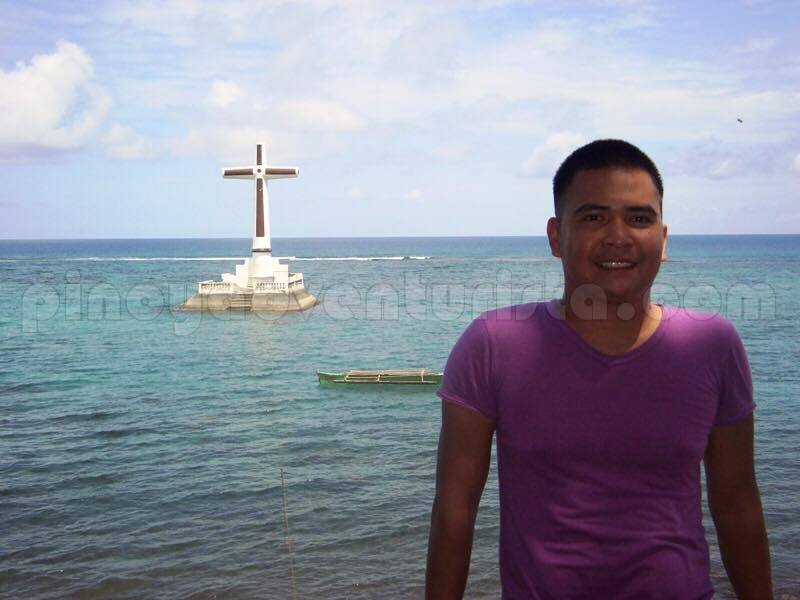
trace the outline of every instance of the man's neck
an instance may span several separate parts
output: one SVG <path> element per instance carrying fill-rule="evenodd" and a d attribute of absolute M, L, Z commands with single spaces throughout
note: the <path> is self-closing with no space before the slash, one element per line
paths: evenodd
<path fill-rule="evenodd" d="M 591 298 L 589 303 L 572 303 L 561 300 L 561 305 L 567 325 L 589 344 L 604 354 L 619 355 L 633 350 L 647 341 L 657 329 L 662 315 L 661 307 L 651 304 L 649 292 L 632 302 L 599 301 Z"/>

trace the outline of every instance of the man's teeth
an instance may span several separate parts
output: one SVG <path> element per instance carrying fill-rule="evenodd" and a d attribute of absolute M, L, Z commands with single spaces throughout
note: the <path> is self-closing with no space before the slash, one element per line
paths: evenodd
<path fill-rule="evenodd" d="M 603 268 L 610 269 L 615 269 L 628 268 L 633 266 L 633 262 L 621 261 L 608 261 L 600 263 Z"/>

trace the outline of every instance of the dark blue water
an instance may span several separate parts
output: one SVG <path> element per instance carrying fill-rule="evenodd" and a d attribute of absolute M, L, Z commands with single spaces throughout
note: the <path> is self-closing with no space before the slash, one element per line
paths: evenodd
<path fill-rule="evenodd" d="M 315 310 L 295 315 L 185 314 L 169 310 L 195 291 L 197 281 L 216 278 L 249 252 L 249 239 L 172 240 L 0 241 L 0 594 L 9 597 L 110 597 L 177 596 L 289 597 L 294 588 L 298 597 L 416 597 L 421 596 L 439 421 L 439 401 L 430 389 L 319 387 L 315 369 L 416 367 L 441 368 L 458 334 L 473 316 L 489 307 L 558 296 L 561 283 L 560 264 L 549 255 L 545 238 L 274 239 L 274 254 L 290 258 L 291 271 L 303 271 L 308 288 L 323 301 Z M 653 293 L 658 301 L 721 312 L 736 323 L 751 358 L 757 401 L 757 462 L 778 593 L 799 593 L 800 519 L 798 457 L 800 367 L 797 363 L 800 256 L 800 236 L 674 236 Z M 479 517 L 468 593 L 471 598 L 498 596 L 497 550 L 498 506 L 494 472 L 490 477 Z M 729 594 L 709 521 L 714 580 L 722 598 Z M 284 469 L 289 537 L 285 533 L 280 470 Z"/>

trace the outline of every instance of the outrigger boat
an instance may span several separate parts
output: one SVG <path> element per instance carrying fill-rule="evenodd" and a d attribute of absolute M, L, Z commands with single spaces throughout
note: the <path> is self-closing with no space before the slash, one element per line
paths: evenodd
<path fill-rule="evenodd" d="M 406 370 L 352 370 L 336 373 L 317 371 L 318 379 L 320 384 L 334 383 L 341 384 L 428 384 L 437 385 L 442 383 L 443 373 L 424 369 L 408 369 Z"/>

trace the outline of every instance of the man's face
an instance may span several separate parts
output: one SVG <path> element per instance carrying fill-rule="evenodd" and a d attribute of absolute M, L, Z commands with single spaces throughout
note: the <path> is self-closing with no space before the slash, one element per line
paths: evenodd
<path fill-rule="evenodd" d="M 620 304 L 628 301 L 638 306 L 652 285 L 665 254 L 667 234 L 667 227 L 662 223 L 659 194 L 649 174 L 639 169 L 606 168 L 580 171 L 566 190 L 563 213 L 560 220 L 552 218 L 548 221 L 547 232 L 553 255 L 562 259 L 565 278 L 565 293 L 570 294 L 583 284 L 593 284 L 603 290 L 607 303 Z"/>

